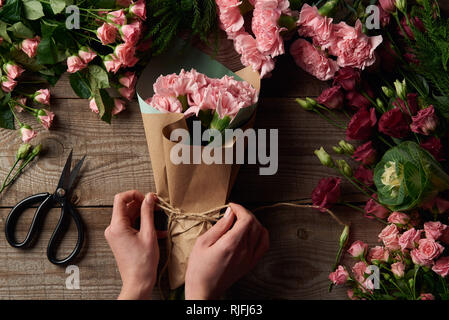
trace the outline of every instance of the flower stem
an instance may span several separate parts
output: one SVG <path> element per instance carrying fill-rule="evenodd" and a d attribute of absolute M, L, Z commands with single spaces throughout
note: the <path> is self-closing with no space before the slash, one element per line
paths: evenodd
<path fill-rule="evenodd" d="M 20 160 L 21 159 L 16 159 L 13 166 L 10 169 L 8 173 L 8 174 L 3 182 L 1 187 L 0 188 L 0 192 L 1 194 L 6 187 L 7 186 L 6 183 L 12 172 L 15 168 Z"/>

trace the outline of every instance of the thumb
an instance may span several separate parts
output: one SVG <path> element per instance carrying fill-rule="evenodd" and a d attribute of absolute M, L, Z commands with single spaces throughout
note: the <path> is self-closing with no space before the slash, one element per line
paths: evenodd
<path fill-rule="evenodd" d="M 234 214 L 231 208 L 229 207 L 228 207 L 223 217 L 212 227 L 206 232 L 202 235 L 203 240 L 204 242 L 207 246 L 211 246 L 212 245 L 222 237 L 229 229 L 232 225 L 234 221 Z"/>
<path fill-rule="evenodd" d="M 156 201 L 155 195 L 152 193 L 148 193 L 145 197 L 144 201 L 142 202 L 141 209 L 141 216 L 140 220 L 141 220 L 140 230 L 143 234 L 150 235 L 155 232 L 154 217 L 154 209 Z"/>

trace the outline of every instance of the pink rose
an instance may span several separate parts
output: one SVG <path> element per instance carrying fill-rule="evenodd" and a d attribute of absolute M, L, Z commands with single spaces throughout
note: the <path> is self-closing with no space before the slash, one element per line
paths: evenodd
<path fill-rule="evenodd" d="M 130 24 L 124 25 L 120 28 L 120 31 L 123 41 L 132 44 L 130 45 L 134 45 L 138 42 L 141 35 L 142 30 L 142 26 L 141 22 L 137 21 Z"/>
<path fill-rule="evenodd" d="M 353 160 L 359 161 L 363 164 L 367 166 L 369 166 L 375 163 L 377 156 L 377 151 L 373 148 L 372 141 L 370 141 L 358 147 L 357 148 L 352 156 Z"/>
<path fill-rule="evenodd" d="M 324 52 L 319 50 L 307 41 L 303 39 L 298 39 L 291 45 L 290 49 L 290 53 L 293 57 L 297 65 L 307 72 L 314 76 L 320 80 L 325 81 L 333 78 L 335 74 L 339 68 L 336 61 L 328 58 Z"/>
<path fill-rule="evenodd" d="M 114 101 L 114 106 L 112 110 L 112 115 L 116 115 L 120 113 L 126 109 L 126 106 L 123 100 L 115 98 Z"/>
<path fill-rule="evenodd" d="M 420 300 L 435 300 L 435 298 L 433 294 L 429 293 L 423 293 L 417 298 Z"/>
<path fill-rule="evenodd" d="M 13 62 L 8 62 L 8 63 L 4 65 L 4 69 L 7 74 L 8 77 L 12 79 L 16 79 L 16 78 L 20 77 L 25 70 L 19 65 Z"/>
<path fill-rule="evenodd" d="M 329 53 L 337 57 L 337 64 L 341 67 L 352 67 L 360 69 L 373 65 L 376 59 L 374 54 L 375 50 L 383 41 L 382 36 L 369 37 L 364 34 L 362 30 L 362 23 L 358 20 L 357 20 L 354 28 L 348 25 L 344 22 L 334 25 L 334 39 L 329 47 Z"/>
<path fill-rule="evenodd" d="M 27 98 L 25 97 L 20 97 L 22 98 L 17 98 L 16 100 L 17 104 L 15 106 L 15 110 L 20 113 L 21 112 L 25 111 L 24 110 L 23 106 L 26 106 L 27 100 Z"/>
<path fill-rule="evenodd" d="M 389 216 L 387 221 L 390 223 L 396 224 L 399 225 L 406 225 L 410 221 L 410 217 L 406 214 L 401 212 L 392 212 Z"/>
<path fill-rule="evenodd" d="M 341 285 L 346 283 L 348 279 L 349 275 L 348 273 L 343 266 L 340 265 L 335 271 L 329 274 L 329 279 L 336 285 Z"/>
<path fill-rule="evenodd" d="M 352 244 L 348 250 L 348 252 L 352 257 L 356 258 L 360 258 L 364 257 L 367 251 L 368 247 L 368 245 L 361 241 L 357 240 Z"/>
<path fill-rule="evenodd" d="M 367 268 L 367 264 L 365 262 L 361 261 L 359 261 L 352 267 L 352 271 L 354 274 L 358 282 L 363 283 L 365 280 L 365 272 Z"/>
<path fill-rule="evenodd" d="M 426 238 L 431 239 L 436 241 L 437 240 L 442 236 L 443 232 L 447 229 L 447 225 L 445 225 L 438 221 L 439 222 L 428 222 L 424 223 L 424 229 L 426 237 Z"/>
<path fill-rule="evenodd" d="M 412 123 L 410 126 L 411 130 L 416 133 L 425 135 L 429 135 L 434 132 L 436 128 L 438 123 L 438 119 L 435 113 L 434 107 L 432 105 L 427 108 L 420 110 L 417 115 L 412 117 Z"/>
<path fill-rule="evenodd" d="M 68 67 L 67 72 L 72 73 L 78 72 L 79 71 L 87 67 L 87 64 L 78 56 L 71 56 L 67 58 L 67 65 Z"/>
<path fill-rule="evenodd" d="M 118 89 L 119 94 L 123 97 L 130 101 L 132 100 L 135 94 L 135 88 L 130 88 L 122 87 Z"/>
<path fill-rule="evenodd" d="M 107 16 L 107 19 L 115 24 L 120 25 L 124 25 L 126 21 L 126 18 L 125 13 L 123 9 L 120 9 L 120 10 L 109 12 Z"/>
<path fill-rule="evenodd" d="M 182 113 L 183 111 L 182 105 L 180 101 L 175 97 L 171 96 L 165 96 L 157 94 L 156 94 L 151 98 L 146 100 L 147 103 L 152 107 L 164 113 Z"/>
<path fill-rule="evenodd" d="M 53 112 L 43 109 L 40 109 L 38 113 L 38 118 L 40 122 L 44 127 L 44 128 L 48 130 L 51 126 L 53 122 L 55 115 Z"/>
<path fill-rule="evenodd" d="M 405 266 L 402 262 L 396 262 L 391 265 L 391 270 L 394 275 L 399 278 L 401 278 L 404 276 Z"/>
<path fill-rule="evenodd" d="M 25 143 L 26 143 L 30 142 L 33 138 L 37 136 L 37 132 L 31 129 L 32 128 L 27 125 L 25 125 L 21 127 L 20 132 L 22 137 L 22 141 Z"/>
<path fill-rule="evenodd" d="M 396 5 L 395 7 L 396 0 L 379 0 L 380 5 L 382 8 L 384 10 L 390 13 L 392 13 L 396 11 Z"/>
<path fill-rule="evenodd" d="M 137 2 L 132 4 L 129 8 L 130 12 L 136 16 L 137 16 L 143 20 L 146 20 L 146 5 L 144 0 L 138 0 Z"/>
<path fill-rule="evenodd" d="M 334 86 L 332 87 L 327 89 L 323 91 L 319 97 L 317 98 L 317 102 L 331 109 L 339 109 L 343 106 L 344 96 L 340 86 Z"/>
<path fill-rule="evenodd" d="M 399 231 L 396 225 L 392 224 L 390 224 L 382 230 L 380 234 L 378 235 L 379 239 L 383 242 L 386 247 L 391 250 L 396 250 L 400 249 L 399 240 Z"/>
<path fill-rule="evenodd" d="M 40 42 L 40 37 L 38 36 L 35 37 L 30 39 L 26 39 L 22 41 L 21 46 L 21 50 L 31 58 L 34 58 L 37 52 L 37 48 Z"/>
<path fill-rule="evenodd" d="M 371 186 L 374 184 L 373 177 L 374 174 L 372 169 L 367 168 L 362 165 L 361 165 L 355 170 L 354 174 L 354 178 L 361 182 L 364 186 L 370 187 Z"/>
<path fill-rule="evenodd" d="M 421 239 L 418 244 L 418 248 L 420 255 L 421 258 L 425 260 L 431 261 L 434 259 L 438 258 L 444 250 L 444 247 L 440 244 L 436 242 L 432 239 Z"/>
<path fill-rule="evenodd" d="M 253 12 L 252 26 L 252 30 L 256 38 L 257 46 L 258 50 L 265 55 L 270 55 L 271 57 L 275 57 L 284 53 L 284 44 L 280 33 L 283 29 L 277 26 L 281 14 L 280 10 L 276 10 L 277 2 L 271 2 L 275 4 L 275 8 L 265 5 L 268 2 L 258 1 Z"/>
<path fill-rule="evenodd" d="M 134 88 L 136 84 L 137 80 L 137 78 L 134 72 L 127 71 L 126 73 L 119 77 L 119 83 L 125 87 L 128 88 Z"/>
<path fill-rule="evenodd" d="M 251 35 L 247 34 L 241 34 L 237 35 L 234 41 L 235 50 L 241 55 L 241 61 L 243 65 L 247 66 L 251 66 L 253 70 L 260 72 L 262 78 L 269 75 L 274 68 L 274 62 L 272 58 L 268 56 L 263 55 L 257 48 L 257 44 L 255 39 Z"/>
<path fill-rule="evenodd" d="M 117 28 L 112 25 L 107 23 L 103 23 L 103 25 L 97 29 L 97 36 L 101 41 L 103 45 L 105 45 L 113 43 L 116 41 L 117 33 Z"/>
<path fill-rule="evenodd" d="M 317 186 L 312 193 L 312 201 L 314 205 L 323 208 L 329 208 L 333 205 L 339 201 L 341 194 L 341 188 L 340 186 L 341 182 L 341 178 L 328 177 L 330 178 L 322 178 L 319 182 Z"/>
<path fill-rule="evenodd" d="M 123 44 L 117 45 L 114 51 L 115 56 L 117 56 L 117 57 L 124 66 L 132 66 L 130 65 L 134 62 L 135 56 L 135 46 L 130 43 L 125 43 Z"/>
<path fill-rule="evenodd" d="M 449 257 L 443 257 L 437 260 L 432 268 L 433 271 L 439 275 L 444 278 L 445 277 L 449 274 Z"/>
<path fill-rule="evenodd" d="M 92 49 L 87 47 L 83 47 L 78 51 L 78 55 L 85 64 L 87 64 L 93 60 L 97 55 Z"/>
<path fill-rule="evenodd" d="M 351 91 L 355 90 L 357 86 L 360 82 L 361 76 L 360 70 L 353 68 L 348 67 L 344 67 L 344 68 L 339 69 L 335 75 L 334 80 L 334 85 L 338 84 L 346 91 Z"/>
<path fill-rule="evenodd" d="M 402 234 L 399 238 L 399 244 L 401 248 L 403 251 L 407 249 L 413 249 L 417 246 L 419 241 L 421 237 L 422 230 L 417 230 L 413 228 L 412 228 Z"/>
<path fill-rule="evenodd" d="M 41 89 L 37 91 L 36 91 L 34 95 L 34 100 L 39 103 L 45 105 L 50 105 L 50 91 L 47 89 Z"/>
<path fill-rule="evenodd" d="M 346 131 L 346 135 L 348 140 L 366 140 L 370 138 L 373 132 L 375 126 L 377 122 L 377 118 L 376 113 L 374 108 L 369 109 L 363 108 L 356 112 L 349 123 Z"/>
<path fill-rule="evenodd" d="M 378 246 L 371 248 L 368 254 L 368 259 L 371 263 L 372 262 L 375 260 L 379 262 L 384 261 L 382 262 L 387 262 L 389 258 L 389 251 L 382 246 Z"/>
<path fill-rule="evenodd" d="M 365 211 L 365 217 L 373 219 L 373 216 L 377 217 L 381 219 L 384 219 L 389 215 L 390 211 L 386 208 L 374 200 L 375 199 L 377 200 L 378 199 L 377 194 L 373 194 L 372 197 L 374 199 L 370 199 L 367 202 L 364 209 Z"/>
<path fill-rule="evenodd" d="M 104 61 L 103 61 L 107 71 L 110 72 L 117 73 L 117 71 L 121 68 L 122 64 L 121 60 L 115 55 L 114 54 L 110 54 L 105 57 Z"/>
<path fill-rule="evenodd" d="M 8 93 L 14 90 L 14 89 L 17 85 L 17 81 L 6 76 L 3 76 L 2 78 L 1 87 L 4 92 Z"/>
<path fill-rule="evenodd" d="M 98 107 L 94 98 L 93 98 L 89 100 L 89 106 L 92 111 L 93 112 L 98 114 L 99 112 Z"/>

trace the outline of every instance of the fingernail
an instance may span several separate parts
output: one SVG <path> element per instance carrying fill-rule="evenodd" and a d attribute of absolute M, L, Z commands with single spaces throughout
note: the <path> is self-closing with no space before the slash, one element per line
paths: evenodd
<path fill-rule="evenodd" d="M 224 218 L 228 218 L 230 216 L 231 212 L 232 211 L 230 207 L 228 207 L 225 212 L 224 217 Z"/>

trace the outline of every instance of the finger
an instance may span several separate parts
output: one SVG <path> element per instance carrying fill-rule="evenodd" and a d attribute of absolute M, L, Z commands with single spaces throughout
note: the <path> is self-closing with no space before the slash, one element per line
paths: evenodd
<path fill-rule="evenodd" d="M 136 190 L 132 190 L 115 195 L 114 200 L 113 211 L 112 215 L 111 224 L 121 223 L 125 223 L 131 225 L 133 221 L 138 214 L 140 205 L 144 198 L 143 194 Z"/>
<path fill-rule="evenodd" d="M 224 216 L 211 228 L 205 233 L 201 237 L 201 241 L 203 241 L 206 246 L 211 246 L 221 238 L 229 229 L 232 225 L 234 221 L 234 214 L 231 208 L 229 206 L 226 211 Z"/>
<path fill-rule="evenodd" d="M 226 235 L 226 238 L 240 238 L 248 233 L 249 230 L 252 223 L 255 219 L 253 215 L 248 210 L 241 206 L 234 203 L 230 203 L 230 206 L 237 219 L 233 227 L 229 231 Z"/>
<path fill-rule="evenodd" d="M 154 210 L 156 202 L 156 199 L 153 193 L 148 193 L 145 197 L 144 201 L 142 202 L 141 209 L 141 219 L 140 232 L 146 235 L 151 235 L 156 234 L 155 230 L 156 231 L 154 223 Z"/>

